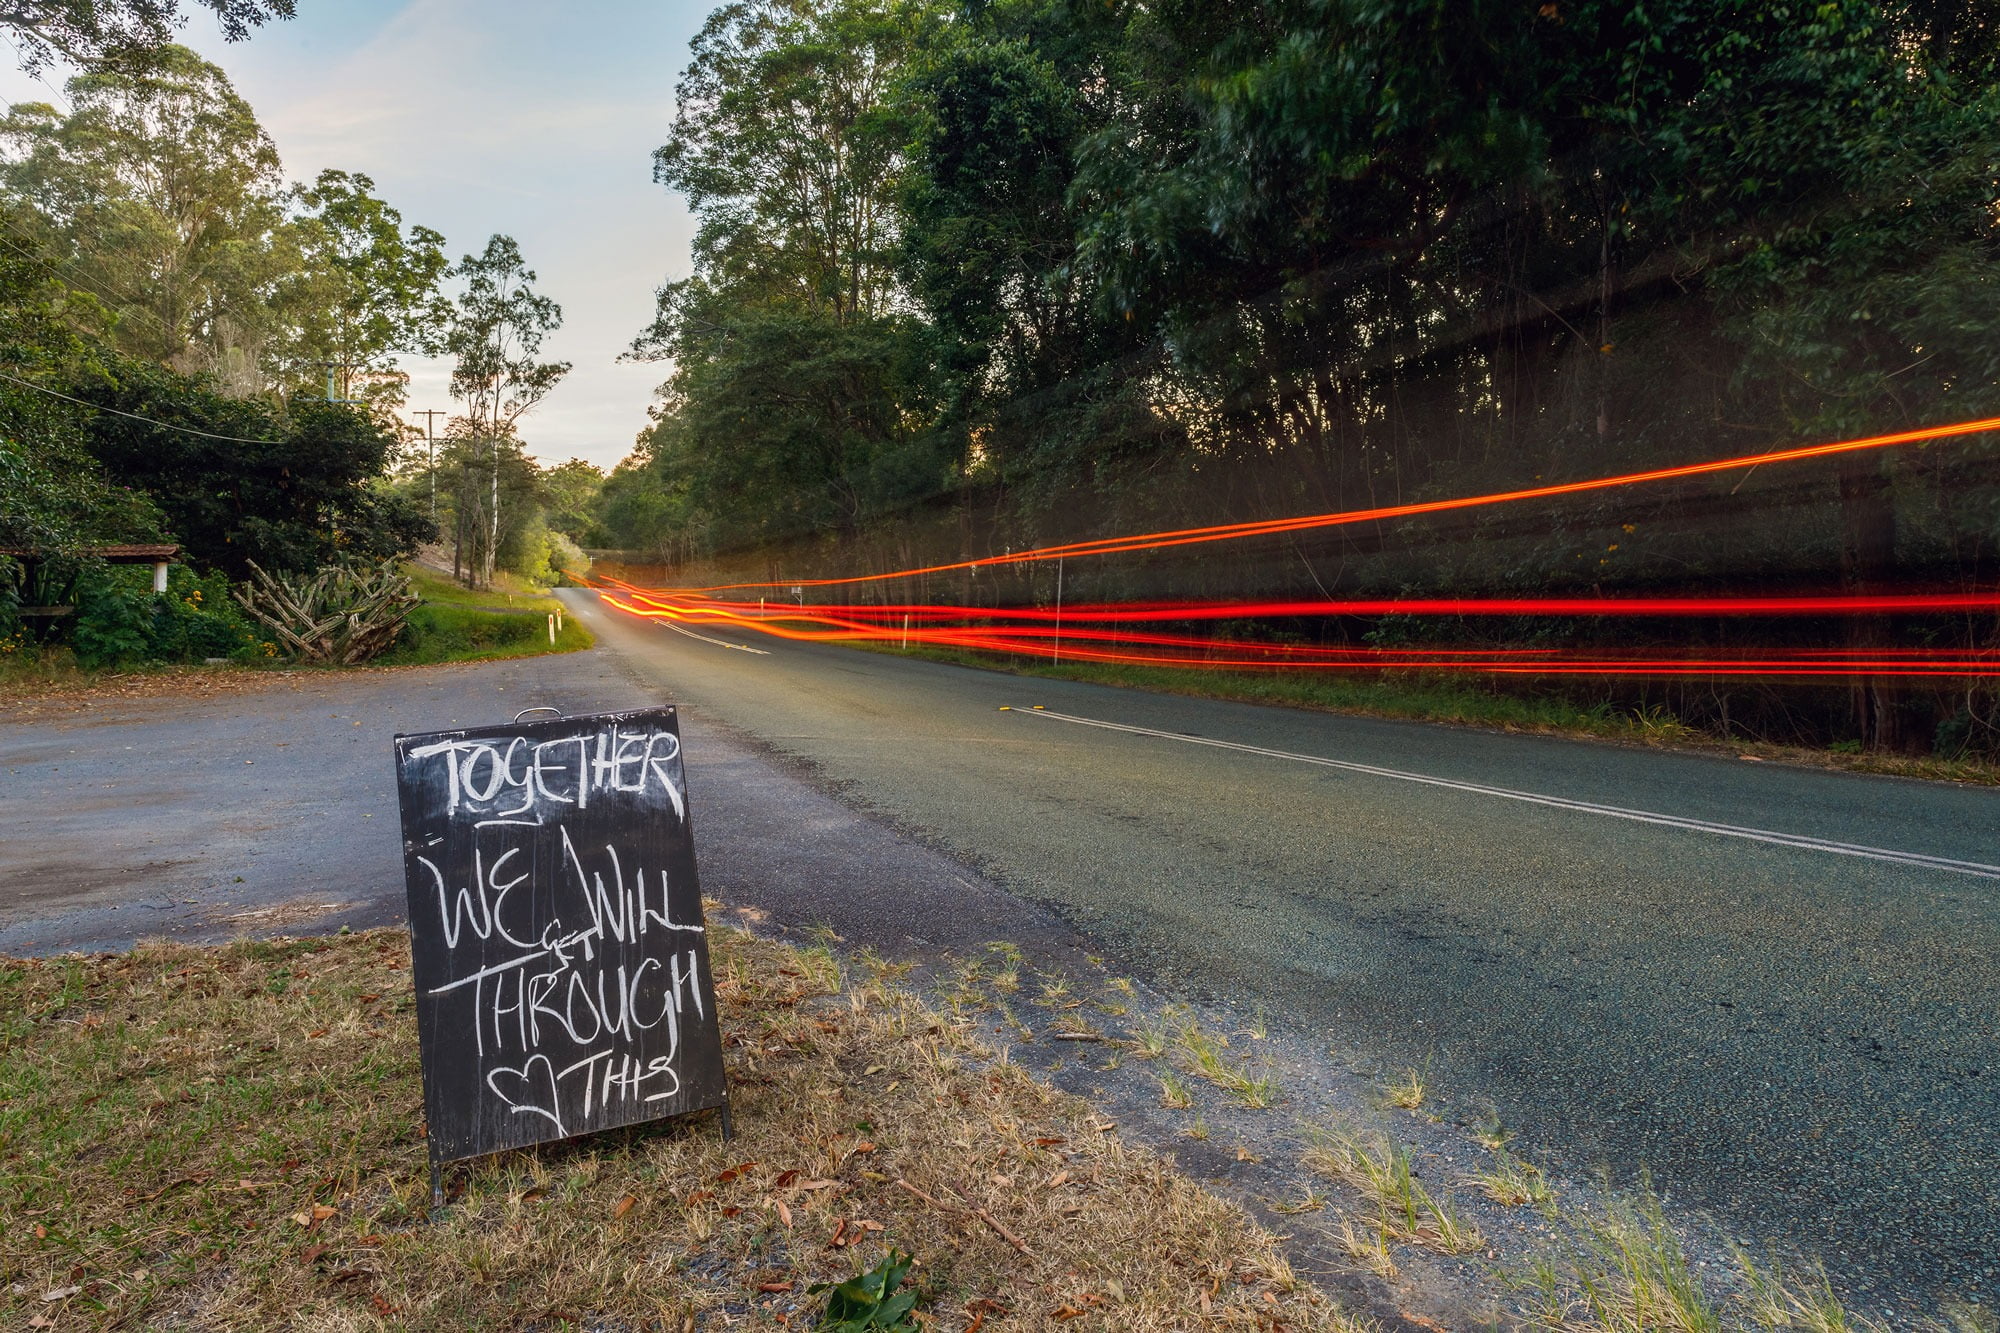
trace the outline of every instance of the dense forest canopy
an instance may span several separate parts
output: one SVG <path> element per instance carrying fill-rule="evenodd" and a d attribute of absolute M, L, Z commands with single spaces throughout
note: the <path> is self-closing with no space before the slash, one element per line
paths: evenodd
<path fill-rule="evenodd" d="M 701 223 L 691 277 L 667 286 L 634 354 L 671 365 L 652 423 L 602 492 L 603 540 L 670 559 L 733 558 L 742 569 L 862 570 L 1112 532 L 1322 511 L 1609 473 L 2000 412 L 2000 22 L 1990 7 L 1916 0 L 1261 0 L 1257 2 L 745 0 L 718 10 L 696 43 L 657 178 L 687 195 Z M 1821 587 L 1992 577 L 2000 522 L 1994 444 L 1982 439 L 1895 456 L 1860 454 L 1804 474 L 1742 478 L 1391 533 L 1368 529 L 1200 561 L 1096 565 L 1097 593 L 1633 587 L 1728 580 Z"/>

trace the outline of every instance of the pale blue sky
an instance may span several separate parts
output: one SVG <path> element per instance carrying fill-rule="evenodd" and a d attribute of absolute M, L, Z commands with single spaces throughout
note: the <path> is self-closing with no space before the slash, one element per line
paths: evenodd
<path fill-rule="evenodd" d="M 576 363 L 570 376 L 523 425 L 530 452 L 551 463 L 575 455 L 608 467 L 629 451 L 664 367 L 614 364 L 652 310 L 652 289 L 665 278 L 686 276 L 692 224 L 681 200 L 652 183 L 650 155 L 671 126 L 673 84 L 688 58 L 687 44 L 713 6 L 710 0 L 650 4 L 628 0 L 299 0 L 299 18 L 266 27 L 245 43 L 223 43 L 205 11 L 192 16 L 183 39 L 223 67 L 272 135 L 292 179 L 308 179 L 326 166 L 367 173 L 404 217 L 444 232 L 453 257 L 480 249 L 494 231 L 513 234 L 539 278 L 538 287 L 563 304 L 566 324 L 545 351 Z M 450 409 L 443 364 L 405 363 L 413 374 L 409 407 Z M 14 69 L 11 52 L 0 52 L 0 94 L 12 99 L 49 97 Z"/>

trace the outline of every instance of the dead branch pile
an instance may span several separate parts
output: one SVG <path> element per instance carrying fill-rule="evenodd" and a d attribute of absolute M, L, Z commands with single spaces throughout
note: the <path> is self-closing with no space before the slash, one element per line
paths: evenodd
<path fill-rule="evenodd" d="M 421 601 L 408 578 L 391 561 L 373 569 L 341 565 L 330 566 L 309 581 L 279 579 L 250 562 L 251 580 L 234 590 L 236 599 L 246 612 L 275 635 L 282 651 L 303 662 L 353 666 L 379 655 L 394 644 L 409 613 Z"/>

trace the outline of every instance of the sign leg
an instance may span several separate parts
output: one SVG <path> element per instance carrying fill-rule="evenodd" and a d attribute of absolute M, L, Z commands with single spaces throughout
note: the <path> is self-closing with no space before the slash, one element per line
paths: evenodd
<path fill-rule="evenodd" d="M 733 1141 L 733 1127 L 730 1105 L 725 1100 L 720 1107 L 721 1123 L 724 1142 Z"/>
<path fill-rule="evenodd" d="M 430 1165 L 431 1198 L 433 1209 L 443 1208 L 445 1202 L 442 1186 L 442 1176 L 440 1164 L 434 1161 Z"/>

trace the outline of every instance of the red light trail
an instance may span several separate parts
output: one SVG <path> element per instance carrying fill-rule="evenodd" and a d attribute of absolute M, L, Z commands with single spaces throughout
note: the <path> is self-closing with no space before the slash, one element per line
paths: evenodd
<path fill-rule="evenodd" d="M 945 603 L 776 605 L 710 596 L 736 590 L 854 585 L 1061 558 L 1137 552 L 1507 504 L 1999 431 L 2000 417 L 1972 421 L 1568 483 L 1385 507 L 1112 537 L 878 574 L 654 590 L 611 579 L 590 579 L 611 607 L 642 618 L 734 628 L 799 642 L 853 642 L 929 646 L 1096 663 L 1217 670 L 1435 671 L 1517 675 L 1628 677 L 1644 676 L 1818 679 L 1867 677 L 2000 678 L 2000 651 L 1906 649 L 1762 650 L 1729 656 L 1660 656 L 1529 648 L 1347 648 L 1170 633 L 1173 623 L 1342 617 L 1789 618 L 2000 613 L 2000 591 L 1784 596 L 1389 598 L 1153 601 L 1044 607 L 980 607 Z"/>
<path fill-rule="evenodd" d="M 1276 643 L 1109 628 L 1121 615 L 1133 620 L 1186 619 L 1161 608 L 1066 608 L 1060 630 L 1049 613 L 1034 609 L 996 612 L 985 608 L 924 607 L 925 623 L 895 624 L 903 608 L 756 607 L 626 589 L 603 593 L 604 604 L 638 617 L 759 633 L 790 641 L 915 645 L 1000 653 L 1046 655 L 1099 664 L 1244 671 L 1413 671 L 1516 675 L 1631 677 L 1640 676 L 1822 679 L 1863 677 L 1943 678 L 2000 677 L 2000 652 L 1911 649 L 1811 649 L 1725 657 L 1625 655 L 1525 648 L 1354 648 Z M 1857 600 L 1869 611 L 2000 610 L 2000 595 L 1881 598 L 1713 599 L 1738 615 L 1839 613 Z M 1371 606 L 1375 603 L 1202 603 L 1208 618 L 1324 614 L 1327 606 Z M 1632 600 L 1617 603 L 1626 614 L 1713 614 L 1702 599 L 1662 599 L 1671 611 L 1655 612 Z M 1551 605 L 1604 605 L 1575 599 L 1524 599 L 1544 614 Z M 975 624 L 970 621 L 1011 618 L 1039 623 Z M 1515 600 L 1498 614 L 1521 614 Z M 1426 603 L 1395 602 L 1400 612 Z M 1480 603 L 1442 602 L 1460 610 Z M 940 618 L 969 623 L 938 624 Z"/>
<path fill-rule="evenodd" d="M 2000 417 L 1996 417 L 1606 477 L 1487 494 L 1339 512 L 1103 538 L 884 573 L 831 578 L 732 583 L 685 591 L 711 592 L 774 587 L 820 587 L 878 582 L 953 571 L 1065 558 L 1135 552 L 1440 513 L 1589 492 L 1873 450 L 2000 430 Z"/>

